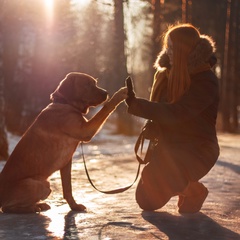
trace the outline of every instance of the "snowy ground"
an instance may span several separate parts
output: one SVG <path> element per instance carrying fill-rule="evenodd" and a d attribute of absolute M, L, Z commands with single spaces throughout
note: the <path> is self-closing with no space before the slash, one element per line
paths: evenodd
<path fill-rule="evenodd" d="M 134 239 L 193 240 L 240 240 L 240 135 L 219 134 L 219 140 L 221 148 L 221 154 L 216 165 L 207 176 L 202 179 L 210 192 L 208 197 L 200 213 L 189 215 L 180 215 L 176 208 L 177 198 L 173 198 L 164 208 L 155 212 L 142 212 L 135 203 L 134 194 L 136 184 L 128 191 L 120 194 L 110 195 L 105 195 L 93 189 L 87 179 L 83 166 L 80 147 L 75 153 L 72 173 L 73 189 L 76 200 L 87 206 L 88 211 L 84 213 L 71 212 L 68 206 L 62 197 L 60 177 L 58 172 L 51 176 L 50 181 L 53 192 L 47 200 L 52 209 L 44 213 L 38 214 L 25 214 L 20 215 L 0 213 L 0 239 L 16 239 L 20 240 L 31 239 L 66 239 L 107 240 L 114 239 L 119 240 Z M 107 127 L 95 137 L 92 142 L 84 145 L 84 151 L 91 177 L 97 187 L 103 190 L 108 190 L 129 184 L 134 180 L 137 168 L 137 164 L 133 152 L 133 148 L 136 138 L 109 134 Z M 9 135 L 11 152 L 19 138 Z M 0 162 L 1 169 L 5 162 Z"/>

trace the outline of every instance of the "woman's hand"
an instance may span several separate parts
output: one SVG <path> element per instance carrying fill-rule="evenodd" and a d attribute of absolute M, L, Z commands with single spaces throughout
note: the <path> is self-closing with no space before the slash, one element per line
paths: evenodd
<path fill-rule="evenodd" d="M 128 98 L 126 100 L 127 105 L 129 106 L 134 98 L 135 98 L 135 94 L 133 84 L 131 77 L 128 77 L 126 80 L 126 85 L 128 89 Z"/>

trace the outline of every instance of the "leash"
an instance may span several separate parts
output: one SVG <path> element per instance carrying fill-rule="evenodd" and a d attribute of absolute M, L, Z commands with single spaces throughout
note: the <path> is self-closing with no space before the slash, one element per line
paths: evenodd
<path fill-rule="evenodd" d="M 125 187 L 120 188 L 108 191 L 103 191 L 98 189 L 93 183 L 91 179 L 87 169 L 86 162 L 83 150 L 83 144 L 81 141 L 81 145 L 82 157 L 83 161 L 86 174 L 89 181 L 93 188 L 98 191 L 105 194 L 112 194 L 121 193 L 127 190 L 133 186 L 133 185 L 137 180 L 140 172 L 140 168 L 141 164 L 139 163 L 135 179 L 134 180 L 131 184 Z"/>

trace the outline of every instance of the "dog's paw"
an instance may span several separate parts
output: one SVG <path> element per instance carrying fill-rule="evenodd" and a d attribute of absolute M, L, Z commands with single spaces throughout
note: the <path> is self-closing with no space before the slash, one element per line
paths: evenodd
<path fill-rule="evenodd" d="M 73 206 L 71 206 L 71 210 L 74 211 L 85 211 L 86 209 L 87 208 L 83 205 L 81 204 L 77 204 Z"/>

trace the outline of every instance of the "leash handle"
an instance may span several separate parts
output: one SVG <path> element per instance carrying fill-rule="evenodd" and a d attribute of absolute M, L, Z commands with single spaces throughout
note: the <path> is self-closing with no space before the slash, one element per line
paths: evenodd
<path fill-rule="evenodd" d="M 106 194 L 112 194 L 121 193 L 127 190 L 133 186 L 133 185 L 137 180 L 140 172 L 140 168 L 141 164 L 139 163 L 136 176 L 134 181 L 133 182 L 133 183 L 128 186 L 112 190 L 108 191 L 103 191 L 98 189 L 93 183 L 91 179 L 87 169 L 86 162 L 84 155 L 83 148 L 83 144 L 81 141 L 81 147 L 82 155 L 85 171 L 89 181 L 93 188 L 99 192 Z"/>

